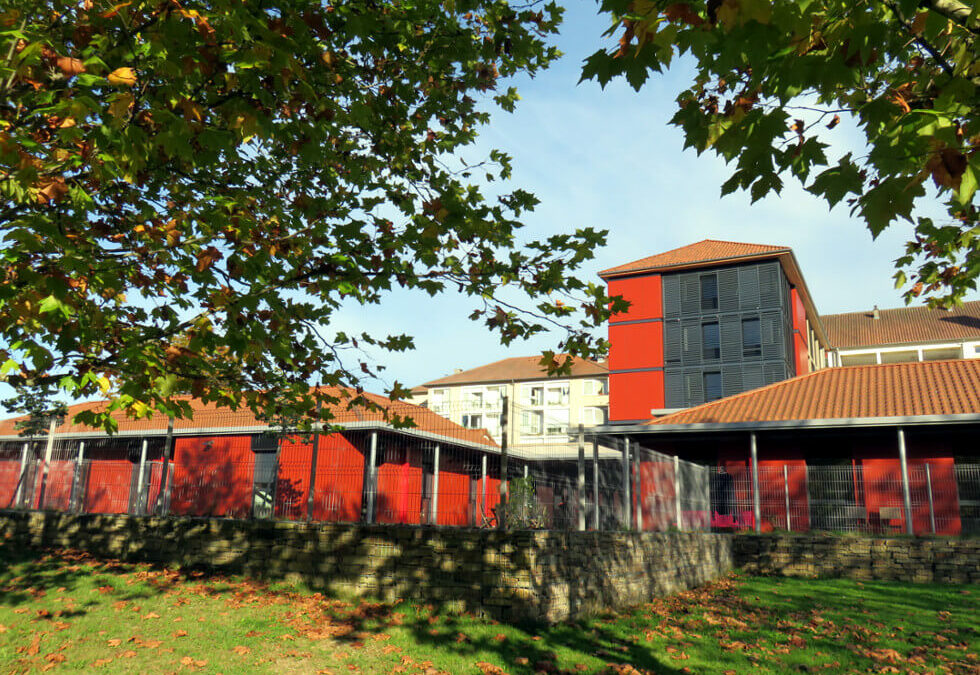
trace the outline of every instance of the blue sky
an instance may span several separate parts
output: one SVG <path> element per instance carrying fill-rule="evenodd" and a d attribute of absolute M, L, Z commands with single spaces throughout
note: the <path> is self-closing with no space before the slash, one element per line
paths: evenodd
<path fill-rule="evenodd" d="M 559 62 L 533 80 L 526 78 L 515 83 L 523 99 L 513 114 L 496 111 L 473 156 L 494 147 L 511 155 L 515 164 L 512 184 L 529 190 L 542 202 L 525 220 L 528 239 L 588 226 L 609 230 L 608 243 L 581 272 L 594 280 L 599 270 L 707 238 L 792 246 L 819 311 L 827 314 L 904 305 L 892 279 L 894 259 L 902 255 L 912 225 L 896 223 L 875 240 L 845 205 L 828 211 L 826 203 L 809 195 L 788 179 L 782 193 L 751 204 L 747 194 L 737 193 L 720 199 L 720 186 L 731 173 L 722 161 L 707 153 L 699 158 L 693 150 L 683 151 L 683 134 L 667 123 L 675 111 L 675 98 L 685 87 L 692 71 L 682 64 L 664 76 L 653 75 L 639 93 L 620 80 L 602 90 L 595 82 L 578 83 L 583 58 L 615 41 L 601 36 L 609 23 L 597 15 L 593 2 L 571 2 L 557 44 L 565 55 Z M 556 335 L 505 347 L 481 325 L 465 318 L 475 306 L 472 301 L 448 293 L 433 300 L 422 294 L 395 292 L 381 307 L 348 309 L 339 316 L 336 329 L 414 334 L 417 350 L 406 355 L 378 355 L 387 366 L 385 380 L 413 386 L 442 375 L 510 356 L 527 355 L 555 346 Z M 858 132 L 846 121 L 833 131 L 841 142 L 834 154 L 860 148 Z"/>

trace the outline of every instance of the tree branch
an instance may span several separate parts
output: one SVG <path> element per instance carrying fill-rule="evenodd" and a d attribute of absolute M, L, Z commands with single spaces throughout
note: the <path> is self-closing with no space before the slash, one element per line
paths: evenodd
<path fill-rule="evenodd" d="M 921 0 L 920 6 L 936 12 L 957 23 L 975 34 L 980 33 L 978 29 L 970 27 L 968 24 L 973 10 L 967 5 L 957 0 Z"/>

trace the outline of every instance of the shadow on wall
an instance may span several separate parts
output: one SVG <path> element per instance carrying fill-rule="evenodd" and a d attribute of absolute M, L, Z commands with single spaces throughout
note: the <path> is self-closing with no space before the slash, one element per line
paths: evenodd
<path fill-rule="evenodd" d="M 558 621 L 607 608 L 624 607 L 710 581 L 732 568 L 731 535 L 689 533 L 544 532 L 313 523 L 5 512 L 0 515 L 0 537 L 18 546 L 73 548 L 132 561 L 146 561 L 173 567 L 203 568 L 264 578 L 302 582 L 316 590 L 385 599 L 410 598 L 429 603 L 441 610 L 470 611 L 509 621 L 527 619 Z"/>

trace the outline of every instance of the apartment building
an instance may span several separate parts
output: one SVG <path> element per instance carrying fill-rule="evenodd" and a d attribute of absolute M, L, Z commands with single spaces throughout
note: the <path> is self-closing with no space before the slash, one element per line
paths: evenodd
<path fill-rule="evenodd" d="M 825 367 L 830 344 L 792 250 L 786 247 L 706 240 L 605 270 L 599 274 L 607 282 L 609 296 L 621 295 L 632 304 L 626 312 L 611 317 L 609 325 L 610 420 L 629 423 L 723 398 Z"/>
<path fill-rule="evenodd" d="M 924 306 L 878 310 L 876 306 L 871 311 L 826 315 L 822 319 L 833 348 L 829 354 L 830 365 L 837 366 L 881 364 L 954 359 L 980 358 L 980 301 L 971 301 L 950 310 L 934 309 Z"/>
<path fill-rule="evenodd" d="M 511 446 L 538 444 L 565 444 L 578 425 L 592 426 L 604 424 L 608 419 L 608 369 L 605 363 L 573 358 L 569 375 L 549 377 L 540 362 L 541 356 L 509 358 L 467 370 L 459 370 L 450 375 L 430 381 L 413 389 L 413 403 L 422 405 L 468 429 L 486 429 L 498 444 L 502 438 L 501 421 L 504 397 L 508 402 L 509 421 L 508 442 Z"/>

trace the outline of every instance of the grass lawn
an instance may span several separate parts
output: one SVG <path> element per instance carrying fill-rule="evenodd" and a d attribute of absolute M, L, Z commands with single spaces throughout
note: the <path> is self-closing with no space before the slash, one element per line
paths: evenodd
<path fill-rule="evenodd" d="M 449 615 L 409 602 L 394 605 L 334 599 L 282 585 L 164 570 L 148 566 L 96 560 L 80 553 L 20 551 L 0 546 L 0 672 L 83 671 L 114 673 L 200 672 L 205 673 L 523 673 L 546 672 L 671 673 L 928 672 L 980 673 L 980 587 L 757 578 L 732 575 L 710 585 L 626 611 L 555 626 L 510 626 L 463 615 Z"/>

